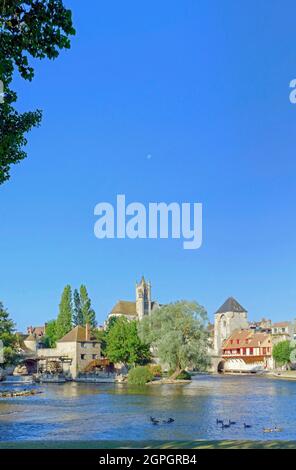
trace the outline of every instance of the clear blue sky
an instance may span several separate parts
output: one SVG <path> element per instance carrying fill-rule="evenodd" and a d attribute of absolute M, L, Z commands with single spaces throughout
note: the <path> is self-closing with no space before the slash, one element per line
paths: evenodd
<path fill-rule="evenodd" d="M 1 252 L 0 297 L 21 329 L 31 324 L 40 324 L 56 316 L 62 288 L 68 283 L 75 287 L 83 283 L 87 284 L 100 324 L 118 299 L 134 300 L 134 283 L 143 274 L 152 281 L 154 297 L 163 302 L 185 299 L 196 299 L 207 308 L 211 320 L 214 312 L 230 294 L 248 309 L 250 320 L 266 316 L 278 320 L 296 318 L 296 253 L 295 182 L 296 168 L 295 145 L 296 107 L 289 102 L 289 81 L 296 77 L 295 16 L 295 1 L 262 0 L 239 2 L 235 0 L 169 0 L 89 2 L 88 7 L 80 0 L 65 0 L 66 5 L 72 9 L 77 32 L 70 51 L 63 52 L 57 60 L 36 63 L 36 77 L 31 84 L 15 78 L 20 110 L 40 108 L 45 112 L 42 126 L 29 134 L 28 159 L 13 169 L 11 181 L 0 187 Z M 179 240 L 97 240 L 93 233 L 95 203 L 114 200 L 118 193 L 126 194 L 129 201 L 202 202 L 204 210 L 204 234 L 202 248 L 196 251 L 184 251 Z"/>

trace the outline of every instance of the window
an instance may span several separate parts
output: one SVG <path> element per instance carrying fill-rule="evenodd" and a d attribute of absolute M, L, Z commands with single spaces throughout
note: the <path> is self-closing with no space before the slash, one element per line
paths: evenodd
<path fill-rule="evenodd" d="M 93 347 L 96 348 L 94 347 L 98 347 L 98 343 L 93 343 Z"/>
<path fill-rule="evenodd" d="M 266 353 L 266 347 L 263 347 L 263 355 L 267 354 Z"/>
<path fill-rule="evenodd" d="M 81 343 L 81 347 L 84 348 L 86 347 L 86 345 L 83 341 L 83 343 Z"/>
<path fill-rule="evenodd" d="M 237 344 L 239 344 L 240 340 L 238 338 L 237 340 Z"/>
<path fill-rule="evenodd" d="M 233 344 L 233 340 L 231 340 L 230 343 Z"/>
<path fill-rule="evenodd" d="M 246 355 L 246 348 L 243 348 L 243 355 Z"/>
<path fill-rule="evenodd" d="M 85 358 L 85 354 L 81 354 L 81 360 L 84 360 Z"/>
<path fill-rule="evenodd" d="M 253 348 L 250 348 L 250 355 L 253 355 Z"/>
<path fill-rule="evenodd" d="M 93 360 L 97 359 L 97 355 L 95 354 L 93 354 L 92 357 Z"/>

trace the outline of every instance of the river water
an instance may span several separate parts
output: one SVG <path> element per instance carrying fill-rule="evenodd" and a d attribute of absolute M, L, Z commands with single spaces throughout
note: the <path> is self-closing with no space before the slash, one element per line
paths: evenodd
<path fill-rule="evenodd" d="M 173 440 L 220 439 L 296 439 L 296 382 L 251 376 L 211 376 L 201 375 L 194 377 L 190 384 L 145 386 L 140 388 L 114 384 L 84 384 L 78 383 L 35 385 L 26 385 L 26 388 L 38 387 L 44 390 L 43 394 L 29 397 L 0 399 L 0 441 L 33 440 Z M 163 419 L 171 417 L 175 419 L 174 423 L 154 426 L 150 422 L 150 416 Z M 235 425 L 223 430 L 215 423 L 217 419 L 237 421 Z M 266 434 L 262 432 L 262 427 L 271 427 L 276 425 L 284 430 L 279 433 Z M 0 383 L 0 391 L 7 389 L 20 389 L 21 385 Z M 244 422 L 252 427 L 247 429 L 243 427 Z"/>

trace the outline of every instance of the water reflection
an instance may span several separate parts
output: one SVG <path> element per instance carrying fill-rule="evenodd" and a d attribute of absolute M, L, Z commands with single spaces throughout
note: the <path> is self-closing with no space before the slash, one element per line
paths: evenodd
<path fill-rule="evenodd" d="M 178 439 L 182 440 L 203 439 L 296 439 L 296 425 L 295 412 L 292 405 L 296 394 L 296 383 L 255 377 L 216 377 L 215 376 L 198 376 L 188 385 L 160 385 L 141 387 L 131 387 L 124 384 L 50 384 L 42 386 L 44 394 L 28 397 L 0 400 L 0 440 L 31 440 L 46 439 L 55 440 L 74 439 L 87 440 L 98 439 L 167 440 Z M 171 417 L 175 418 L 174 424 L 154 426 L 150 423 L 149 416 L 154 416 L 164 419 Z M 263 434 L 262 427 L 270 427 L 276 424 L 284 429 L 281 434 Z M 216 419 L 237 421 L 236 425 L 223 430 L 216 423 Z M 0 391 L 15 386 L 0 384 Z M 244 429 L 243 422 L 250 424 L 252 428 Z"/>

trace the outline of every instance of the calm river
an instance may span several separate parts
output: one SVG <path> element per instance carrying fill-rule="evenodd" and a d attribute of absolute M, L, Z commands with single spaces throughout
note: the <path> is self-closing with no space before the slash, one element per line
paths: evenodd
<path fill-rule="evenodd" d="M 45 385 L 40 387 L 45 393 L 31 397 L 4 399 L 0 399 L 0 441 L 31 440 L 160 440 L 233 439 L 296 439 L 296 382 L 255 377 L 221 376 L 195 376 L 190 385 L 167 385 L 132 388 L 125 385 L 101 384 L 82 384 L 68 383 L 64 385 Z M 171 417 L 175 419 L 174 423 L 154 426 L 150 423 L 149 416 L 165 419 Z M 235 421 L 237 424 L 223 430 L 216 424 L 216 418 Z M 284 429 L 281 433 L 264 434 L 261 428 L 276 425 Z M 0 391 L 10 388 L 24 388 L 1 383 Z M 243 422 L 252 427 L 244 430 Z"/>

